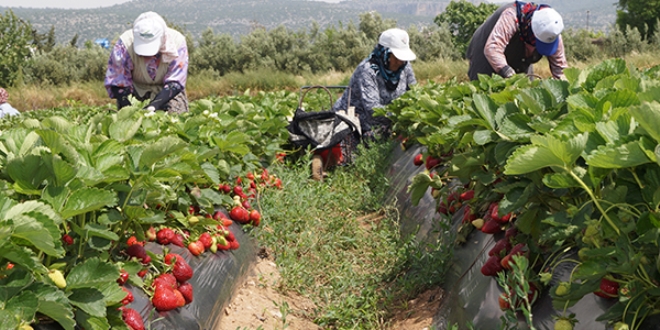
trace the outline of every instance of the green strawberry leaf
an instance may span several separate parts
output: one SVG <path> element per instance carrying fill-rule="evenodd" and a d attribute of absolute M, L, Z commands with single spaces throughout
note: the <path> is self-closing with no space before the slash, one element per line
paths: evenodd
<path fill-rule="evenodd" d="M 108 131 L 109 137 L 117 141 L 121 142 L 125 142 L 133 138 L 140 128 L 142 124 L 143 117 L 141 116 L 136 119 L 138 120 L 132 119 L 117 120 L 111 124 Z"/>
<path fill-rule="evenodd" d="M 652 137 L 657 143 L 660 143 L 660 131 L 656 128 L 660 127 L 660 105 L 656 100 L 652 102 L 645 102 L 638 106 L 634 106 L 629 108 L 631 114 L 648 135 Z"/>
<path fill-rule="evenodd" d="M 179 138 L 172 136 L 165 136 L 157 141 L 146 146 L 143 150 L 139 159 L 139 164 L 148 168 L 151 168 L 156 163 L 181 150 L 186 148 L 187 144 Z"/>
<path fill-rule="evenodd" d="M 93 211 L 99 210 L 107 206 L 116 206 L 117 200 L 116 192 L 94 188 L 84 188 L 73 191 L 62 211 L 62 217 L 67 218 Z"/>
<path fill-rule="evenodd" d="M 66 278 L 67 284 L 67 289 L 86 288 L 96 287 L 96 286 L 101 285 L 107 282 L 115 282 L 119 275 L 119 271 L 117 267 L 107 262 L 102 261 L 96 257 L 85 261 L 75 266 L 69 273 Z"/>
<path fill-rule="evenodd" d="M 0 280 L 0 306 L 14 297 L 24 290 L 27 287 L 34 282 L 33 276 L 28 271 L 17 269 L 6 277 Z"/>
<path fill-rule="evenodd" d="M 585 157 L 585 159 L 589 165 L 602 168 L 623 168 L 632 167 L 653 162 L 647 156 L 640 146 L 640 141 L 634 141 L 629 143 L 617 146 L 609 145 L 603 145 L 589 155 Z"/>
<path fill-rule="evenodd" d="M 408 188 L 408 193 L 412 194 L 411 195 L 411 199 L 414 206 L 418 205 L 421 199 L 428 190 L 429 187 L 432 180 L 428 173 L 419 173 L 413 177 L 412 182 Z"/>
<path fill-rule="evenodd" d="M 64 291 L 58 289 L 51 285 L 45 285 L 42 283 L 36 283 L 28 289 L 32 290 L 35 293 L 39 300 L 39 304 L 38 311 L 56 321 L 66 330 L 73 330 L 76 323 L 72 316 L 74 316 L 73 309 Z"/>
<path fill-rule="evenodd" d="M 103 294 L 97 288 L 91 287 L 74 289 L 73 289 L 69 299 L 72 305 L 78 308 L 91 316 L 95 316 L 101 318 L 105 318 L 106 314 L 106 306 Z M 117 272 L 117 277 L 120 275 Z"/>
<path fill-rule="evenodd" d="M 108 320 L 105 316 L 99 317 L 94 316 L 87 313 L 82 309 L 78 309 L 80 310 L 76 310 L 76 321 L 78 322 L 78 326 L 87 330 L 106 330 L 111 329 Z"/>

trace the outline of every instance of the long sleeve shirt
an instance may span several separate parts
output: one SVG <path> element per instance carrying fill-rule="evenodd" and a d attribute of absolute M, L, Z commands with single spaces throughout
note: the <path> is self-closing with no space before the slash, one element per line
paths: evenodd
<path fill-rule="evenodd" d="M 104 84 L 110 98 L 116 98 L 111 89 L 111 86 L 129 88 L 133 93 L 133 77 L 132 75 L 134 67 L 130 54 L 120 38 L 113 48 L 109 61 Z M 163 82 L 163 86 L 171 82 L 178 83 L 183 89 L 186 85 L 188 68 L 188 53 L 187 46 L 184 45 L 178 49 L 178 57 L 169 63 L 168 69 Z M 144 57 L 150 77 L 154 80 L 161 58 L 158 53 L 156 56 Z"/>
<path fill-rule="evenodd" d="M 499 72 L 508 65 L 504 53 L 509 41 L 518 31 L 518 24 L 516 14 L 516 10 L 513 6 L 503 11 L 488 38 L 484 50 L 484 55 L 492 67 L 495 72 Z M 561 79 L 564 75 L 563 70 L 568 67 L 564 51 L 564 46 L 560 35 L 557 50 L 553 55 L 547 57 L 551 73 L 554 78 Z M 534 47 L 526 44 L 526 55 L 529 56 L 535 51 Z"/>

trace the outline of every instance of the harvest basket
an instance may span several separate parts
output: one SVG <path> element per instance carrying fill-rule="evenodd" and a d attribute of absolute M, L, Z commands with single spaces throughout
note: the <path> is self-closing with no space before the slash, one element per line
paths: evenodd
<path fill-rule="evenodd" d="M 350 106 L 350 87 L 344 86 L 320 86 L 302 86 L 298 107 L 288 127 L 289 135 L 289 140 L 293 145 L 302 149 L 310 149 L 314 154 L 312 160 L 312 178 L 316 180 L 322 180 L 324 171 L 327 167 L 341 163 L 343 158 L 340 142 L 353 133 L 359 140 L 360 134 L 360 125 L 359 118 L 355 115 L 354 108 Z M 330 108 L 308 111 L 304 109 L 303 103 L 308 92 L 317 89 L 326 91 L 329 97 Z M 343 109 L 336 111 L 332 111 L 333 97 L 331 89 L 348 89 L 348 109 Z"/>

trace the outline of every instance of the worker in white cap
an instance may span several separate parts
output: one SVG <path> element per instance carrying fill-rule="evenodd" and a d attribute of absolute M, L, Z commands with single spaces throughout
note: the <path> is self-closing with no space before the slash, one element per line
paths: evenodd
<path fill-rule="evenodd" d="M 371 138 L 377 135 L 388 135 L 391 123 L 388 118 L 380 116 L 373 117 L 374 108 L 382 108 L 409 90 L 411 85 L 416 84 L 416 79 L 412 68 L 409 62 L 415 60 L 416 56 L 410 47 L 408 33 L 402 29 L 392 28 L 381 33 L 377 44 L 369 56 L 360 63 L 354 71 L 350 79 L 349 86 L 333 106 L 334 111 L 347 109 L 350 94 L 350 106 L 355 108 L 355 112 L 360 121 L 362 136 Z M 357 146 L 358 141 L 344 141 L 342 148 L 350 155 L 352 150 Z"/>
<path fill-rule="evenodd" d="M 138 16 L 134 22 L 133 27 L 122 34 L 112 49 L 108 63 L 104 84 L 110 98 L 116 99 L 118 109 L 131 104 L 129 98 L 130 94 L 140 101 L 150 100 L 145 110 L 151 111 L 162 110 L 172 113 L 188 112 L 188 101 L 185 89 L 188 72 L 188 51 L 185 37 L 178 31 L 168 28 L 163 18 L 155 12 L 145 12 Z"/>
<path fill-rule="evenodd" d="M 557 79 L 564 79 L 564 70 L 567 66 L 561 34 L 564 27 L 562 18 L 559 13 L 548 5 L 516 1 L 502 6 L 483 23 L 475 32 L 469 44 L 466 56 L 470 62 L 468 72 L 469 80 L 477 80 L 479 74 L 491 75 L 496 74 L 506 78 L 518 73 L 533 75 L 533 64 L 539 61 L 543 56 L 547 57 L 552 76 Z"/>

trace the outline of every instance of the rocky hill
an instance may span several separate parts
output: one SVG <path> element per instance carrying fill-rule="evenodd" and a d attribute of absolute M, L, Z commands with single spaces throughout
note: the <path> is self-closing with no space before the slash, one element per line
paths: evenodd
<path fill-rule="evenodd" d="M 79 46 L 87 40 L 102 38 L 113 39 L 130 26 L 133 20 L 141 13 L 147 11 L 156 11 L 170 22 L 186 29 L 197 39 L 206 28 L 212 28 L 215 33 L 227 33 L 237 37 L 249 33 L 254 27 L 264 27 L 268 29 L 283 25 L 293 30 L 308 29 L 315 21 L 322 28 L 359 22 L 359 14 L 371 11 L 378 12 L 382 17 L 395 19 L 400 27 L 408 27 L 412 24 L 419 26 L 433 24 L 433 18 L 443 11 L 450 0 L 425 1 L 419 0 L 351 0 L 333 3 L 299 0 L 171 0 L 167 1 L 155 0 L 135 0 L 122 4 L 103 8 L 89 9 L 40 9 L 16 7 L 0 7 L 0 12 L 10 9 L 19 17 L 28 21 L 41 33 L 46 33 L 54 26 L 57 41 L 62 43 L 69 42 L 77 33 Z M 615 15 L 614 0 L 544 0 L 562 13 L 567 27 L 605 30 L 614 23 Z M 614 2 L 610 5 L 603 5 L 603 1 Z M 482 0 L 468 0 L 479 4 Z"/>

